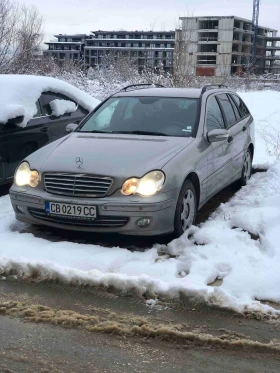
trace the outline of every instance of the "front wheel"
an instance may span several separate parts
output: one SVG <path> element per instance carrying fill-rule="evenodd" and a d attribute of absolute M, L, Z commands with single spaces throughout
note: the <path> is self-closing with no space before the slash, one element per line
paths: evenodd
<path fill-rule="evenodd" d="M 176 207 L 174 223 L 174 235 L 177 237 L 181 236 L 189 227 L 195 223 L 196 214 L 197 212 L 197 201 L 195 189 L 191 181 L 187 179 L 184 183 L 179 196 Z"/>
<path fill-rule="evenodd" d="M 247 149 L 243 163 L 242 174 L 240 181 L 240 185 L 243 186 L 247 185 L 248 182 L 251 177 L 252 173 L 252 154 L 250 149 Z"/>

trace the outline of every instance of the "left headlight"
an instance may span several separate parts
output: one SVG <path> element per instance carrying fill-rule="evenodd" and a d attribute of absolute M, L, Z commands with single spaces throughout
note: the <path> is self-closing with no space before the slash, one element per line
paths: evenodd
<path fill-rule="evenodd" d="M 28 185 L 32 187 L 36 187 L 38 185 L 39 181 L 39 173 L 35 170 L 31 170 L 29 164 L 26 162 L 22 162 L 17 169 L 15 175 L 14 179 L 17 186 L 24 186 Z"/>
<path fill-rule="evenodd" d="M 143 196 L 151 196 L 160 190 L 165 180 L 165 176 L 163 172 L 159 170 L 149 172 L 140 179 L 136 178 L 131 178 L 125 181 L 122 186 L 121 193 L 126 196 L 133 194 L 139 194 Z"/>

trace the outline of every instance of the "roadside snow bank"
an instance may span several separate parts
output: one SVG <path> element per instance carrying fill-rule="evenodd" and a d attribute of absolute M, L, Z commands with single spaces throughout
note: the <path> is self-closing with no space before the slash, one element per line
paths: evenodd
<path fill-rule="evenodd" d="M 43 92 L 51 91 L 55 93 L 59 93 L 65 95 L 86 109 L 91 111 L 101 102 L 88 94 L 66 82 L 53 78 L 40 76 L 22 75 L 0 75 L 0 100 L 1 104 L 0 117 L 0 123 L 5 123 L 10 119 L 16 118 L 18 116 L 24 116 L 24 120 L 21 126 L 25 127 L 27 123 L 37 112 L 36 102 Z"/>
<path fill-rule="evenodd" d="M 158 245 L 144 252 L 134 252 L 117 247 L 111 248 L 66 242 L 50 242 L 19 231 L 24 225 L 15 221 L 8 196 L 2 197 L 0 201 L 1 208 L 0 219 L 1 223 L 0 234 L 1 245 L 0 250 L 0 274 L 5 275 L 11 272 L 26 276 L 38 275 L 46 279 L 58 279 L 67 283 L 113 286 L 122 290 L 135 289 L 142 293 L 148 291 L 158 295 L 163 294 L 174 298 L 181 294 L 202 298 L 210 303 L 234 309 L 239 311 L 272 312 L 271 308 L 260 303 L 259 300 L 267 300 L 280 303 L 280 244 L 280 161 L 264 173 L 255 174 L 247 186 L 242 188 L 228 203 L 222 204 L 207 222 L 198 227 L 193 227 L 180 238 L 165 246 Z M 218 288 L 210 285 L 216 279 L 223 279 L 222 284 Z"/>
<path fill-rule="evenodd" d="M 258 91 L 254 92 L 237 92 L 245 102 L 253 116 L 255 121 L 256 139 L 256 144 L 254 160 L 253 164 L 254 168 L 267 169 L 270 164 L 274 163 L 277 155 L 280 156 L 280 92 L 272 91 Z"/>

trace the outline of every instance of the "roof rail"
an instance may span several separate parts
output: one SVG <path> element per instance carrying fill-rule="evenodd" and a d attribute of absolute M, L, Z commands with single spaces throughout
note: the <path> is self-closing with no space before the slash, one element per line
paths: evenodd
<path fill-rule="evenodd" d="M 208 89 L 214 89 L 218 87 L 219 88 L 228 88 L 228 86 L 220 84 L 206 84 L 208 85 L 204 85 L 201 92 L 201 95 L 205 93 L 207 90 Z"/>
<path fill-rule="evenodd" d="M 161 88 L 166 88 L 163 85 L 150 83 L 142 83 L 140 84 L 135 84 L 129 85 L 123 88 L 119 91 L 117 92 L 122 92 L 122 91 L 126 92 L 127 90 L 127 89 L 135 87 L 141 87 L 144 88 L 146 86 L 151 86 L 148 88 L 154 88 L 152 87 Z M 142 88 L 138 88 L 140 89 Z"/>

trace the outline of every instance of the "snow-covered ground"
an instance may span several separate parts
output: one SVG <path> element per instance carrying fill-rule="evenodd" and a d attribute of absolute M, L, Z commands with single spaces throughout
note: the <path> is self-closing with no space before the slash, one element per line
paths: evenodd
<path fill-rule="evenodd" d="M 39 275 L 45 279 L 58 279 L 68 283 L 113 286 L 123 290 L 134 289 L 142 293 L 147 291 L 155 297 L 162 294 L 176 297 L 180 294 L 189 295 L 205 300 L 211 303 L 241 311 L 252 311 L 268 313 L 278 312 L 259 301 L 280 302 L 280 161 L 266 151 L 266 146 L 260 133 L 264 124 L 268 129 L 272 126 L 280 131 L 280 92 L 267 92 L 241 93 L 256 121 L 257 141 L 255 163 L 258 167 L 269 166 L 268 172 L 255 174 L 247 186 L 238 191 L 230 201 L 221 205 L 208 221 L 197 227 L 193 227 L 180 238 L 171 242 L 167 246 L 157 245 L 144 252 L 132 252 L 121 247 L 107 248 L 95 245 L 90 245 L 67 242 L 53 242 L 35 237 L 29 233 L 18 233 L 24 225 L 15 220 L 8 196 L 0 198 L 0 273 L 4 277 L 10 272 L 26 276 Z M 217 278 L 223 280 L 219 287 L 211 285 Z"/>

